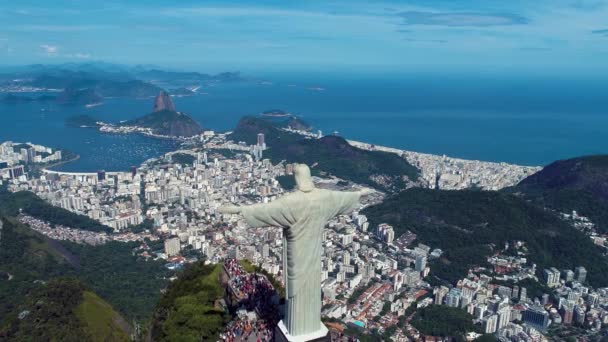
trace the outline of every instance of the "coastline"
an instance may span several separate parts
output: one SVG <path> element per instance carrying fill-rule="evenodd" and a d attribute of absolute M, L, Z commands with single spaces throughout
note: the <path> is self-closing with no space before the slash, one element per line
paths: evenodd
<path fill-rule="evenodd" d="M 159 139 L 171 140 L 183 142 L 193 139 L 195 137 L 190 137 L 172 136 L 157 134 L 151 131 L 153 129 L 136 126 L 119 126 L 102 122 L 98 122 L 96 127 L 99 133 L 114 134 L 140 134 L 149 137 Z"/>
<path fill-rule="evenodd" d="M 525 178 L 542 169 L 540 166 L 529 166 L 490 161 L 472 160 L 405 150 L 391 147 L 377 145 L 359 141 L 347 139 L 348 144 L 367 151 L 379 151 L 396 154 L 405 159 L 413 166 L 420 170 L 420 177 L 425 187 L 437 189 L 455 190 L 471 188 L 477 188 L 485 190 L 496 190 L 515 185 Z M 98 132 L 109 134 L 132 134 L 136 133 L 147 137 L 164 140 L 170 140 L 182 143 L 195 140 L 201 136 L 195 136 L 187 138 L 160 135 L 152 133 L 150 129 L 136 126 L 115 126 L 110 124 L 98 123 Z M 305 131 L 286 129 L 291 132 L 312 139 L 319 139 L 318 135 Z M 61 164 L 57 164 L 44 169 L 48 172 L 62 173 L 51 169 Z M 74 160 L 60 163 L 66 163 Z"/>
<path fill-rule="evenodd" d="M 75 154 L 75 157 L 68 160 L 59 161 L 59 162 L 48 165 L 45 166 L 40 169 L 41 172 L 45 173 L 48 171 L 53 171 L 58 172 L 60 171 L 51 170 L 52 168 L 69 163 L 79 160 L 81 156 L 79 154 Z"/>
<path fill-rule="evenodd" d="M 357 147 L 368 150 L 372 149 L 371 147 L 376 150 L 381 151 L 398 154 L 409 154 L 421 156 L 447 158 L 455 161 L 466 162 L 474 162 L 490 164 L 501 165 L 510 165 L 527 168 L 542 168 L 542 166 L 526 165 L 504 162 L 486 161 L 482 160 L 470 159 L 466 159 L 444 155 L 433 154 L 413 151 L 378 145 L 363 142 L 347 139 L 346 139 L 351 145 Z"/>
<path fill-rule="evenodd" d="M 527 177 L 541 170 L 542 166 L 527 166 L 507 163 L 464 159 L 451 157 L 444 155 L 437 155 L 417 152 L 382 146 L 351 140 L 346 140 L 350 145 L 369 151 L 381 151 L 389 153 L 394 153 L 404 158 L 411 164 L 420 170 L 422 178 L 426 181 L 429 188 L 451 190 L 457 190 L 471 188 L 479 188 L 483 190 L 498 190 L 515 185 Z"/>

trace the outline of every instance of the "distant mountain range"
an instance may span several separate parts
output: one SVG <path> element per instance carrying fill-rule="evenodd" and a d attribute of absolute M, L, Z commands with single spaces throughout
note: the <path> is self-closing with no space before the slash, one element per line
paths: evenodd
<path fill-rule="evenodd" d="M 57 96 L 51 95 L 44 95 L 32 97 L 33 96 L 20 96 L 12 94 L 8 94 L 1 98 L 0 97 L 0 102 L 8 104 L 17 104 L 37 102 L 52 102 L 57 100 Z"/>
<path fill-rule="evenodd" d="M 174 90 L 176 95 L 189 95 L 194 94 L 188 87 L 198 87 L 204 84 L 220 82 L 230 82 L 243 80 L 239 72 L 226 72 L 215 75 L 204 74 L 196 72 L 166 71 L 155 68 L 151 69 L 143 66 L 130 67 L 106 63 L 93 62 L 80 64 L 72 63 L 53 65 L 33 65 L 11 68 L 0 69 L 0 88 L 8 92 L 24 89 L 64 91 L 54 99 L 62 104 L 89 104 L 99 102 L 101 98 L 114 97 L 121 97 L 138 98 L 154 96 L 164 89 Z M 11 95 L 0 100 L 5 103 L 18 103 L 50 100 L 45 97 L 32 97 L 21 99 L 16 99 L 17 95 Z"/>
<path fill-rule="evenodd" d="M 108 80 L 122 81 L 127 80 L 140 80 L 153 83 L 156 82 L 189 82 L 193 83 L 207 81 L 238 81 L 243 79 L 239 72 L 222 72 L 215 75 L 188 71 L 180 71 L 166 70 L 158 66 L 150 65 L 144 65 L 130 66 L 101 62 L 89 62 L 84 63 L 44 64 L 35 64 L 16 67 L 5 67 L 0 69 L 0 82 L 5 81 L 13 81 L 17 78 L 32 79 L 42 75 L 57 76 L 65 76 L 69 73 L 93 76 L 92 78 Z"/>

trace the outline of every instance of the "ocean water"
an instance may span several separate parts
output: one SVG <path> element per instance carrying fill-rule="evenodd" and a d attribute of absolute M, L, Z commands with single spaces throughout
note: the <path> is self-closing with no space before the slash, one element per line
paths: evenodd
<path fill-rule="evenodd" d="M 472 159 L 507 162 L 528 165 L 544 165 L 554 160 L 590 154 L 608 153 L 608 97 L 605 90 L 608 82 L 600 79 L 572 79 L 552 77 L 515 77 L 452 75 L 315 75 L 276 74 L 237 83 L 224 83 L 203 87 L 201 95 L 174 98 L 177 109 L 193 116 L 204 128 L 219 131 L 231 130 L 243 115 L 257 115 L 264 110 L 278 108 L 298 115 L 325 133 L 336 131 L 346 138 L 415 151 Z M 175 148 L 175 143 L 133 135 L 104 135 L 91 130 L 64 126 L 64 118 L 77 114 L 88 114 L 105 121 L 127 120 L 151 112 L 152 99 L 107 99 L 103 105 L 91 108 L 36 104 L 0 105 L 0 140 L 28 141 L 68 149 L 81 155 L 81 159 L 59 167 L 69 171 L 122 170 Z"/>
<path fill-rule="evenodd" d="M 81 114 L 88 114 L 111 121 L 117 121 L 138 116 L 136 112 L 152 101 L 120 100 L 110 99 L 104 105 L 91 108 L 86 108 L 82 106 L 65 106 L 33 103 L 12 105 L 0 104 L 0 141 L 30 142 L 47 146 L 65 149 L 81 155 L 78 160 L 55 167 L 55 169 L 67 171 L 93 172 L 99 170 L 113 171 L 128 170 L 132 166 L 138 165 L 145 160 L 175 149 L 179 145 L 173 141 L 154 139 L 140 135 L 122 135 L 102 134 L 91 128 L 69 127 L 65 125 L 65 119 L 71 116 Z M 121 115 L 127 112 L 131 115 Z"/>

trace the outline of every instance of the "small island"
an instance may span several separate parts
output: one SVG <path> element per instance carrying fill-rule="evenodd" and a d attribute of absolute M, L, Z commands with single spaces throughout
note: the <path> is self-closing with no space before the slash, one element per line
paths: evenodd
<path fill-rule="evenodd" d="M 189 116 L 180 112 L 169 110 L 162 110 L 153 112 L 142 117 L 122 123 L 122 126 L 133 127 L 138 127 L 151 130 L 153 134 L 161 136 L 178 137 L 191 137 L 202 133 L 203 131 L 199 124 Z"/>
<path fill-rule="evenodd" d="M 279 109 L 271 109 L 269 110 L 264 111 L 259 115 L 263 116 L 268 117 L 287 117 L 292 115 L 292 114 Z"/>
<path fill-rule="evenodd" d="M 72 116 L 67 118 L 65 121 L 66 125 L 71 127 L 92 128 L 98 127 L 99 125 L 100 120 L 98 120 L 88 115 L 75 115 L 77 116 Z"/>
<path fill-rule="evenodd" d="M 192 118 L 186 114 L 175 110 L 175 106 L 169 94 L 165 91 L 161 91 L 154 101 L 152 112 L 148 114 L 138 118 L 118 123 L 107 123 L 97 119 L 88 115 L 79 115 L 68 117 L 65 121 L 66 126 L 85 128 L 98 128 L 101 133 L 123 134 L 138 133 L 156 138 L 173 139 L 188 139 L 203 133 L 202 127 Z"/>
<path fill-rule="evenodd" d="M 98 123 L 100 127 L 100 132 L 111 133 L 139 133 L 153 137 L 160 138 L 189 138 L 203 133 L 202 127 L 192 118 L 186 114 L 175 110 L 175 106 L 169 94 L 162 90 L 154 100 L 153 111 L 145 116 L 124 122 L 117 125 L 102 123 Z"/>

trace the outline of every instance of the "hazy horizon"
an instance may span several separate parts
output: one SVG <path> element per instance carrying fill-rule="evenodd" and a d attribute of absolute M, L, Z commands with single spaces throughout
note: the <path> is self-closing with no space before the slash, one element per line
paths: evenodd
<path fill-rule="evenodd" d="M 608 70 L 608 22 L 608 3 L 604 1 L 539 1 L 532 3 L 521 1 L 500 2 L 496 1 L 388 1 L 377 3 L 346 1 L 285 3 L 276 1 L 264 1 L 253 4 L 242 1 L 231 2 L 153 1 L 136 4 L 107 1 L 101 5 L 83 1 L 58 1 L 51 3 L 26 0 L 18 3 L 0 4 L 0 19 L 5 24 L 0 36 L 0 54 L 3 65 L 46 64 L 70 62 L 103 61 L 122 64 L 152 64 L 167 68 L 215 72 L 230 70 L 240 70 L 248 73 L 294 71 L 433 72 L 488 72 L 579 75 L 605 75 Z"/>

